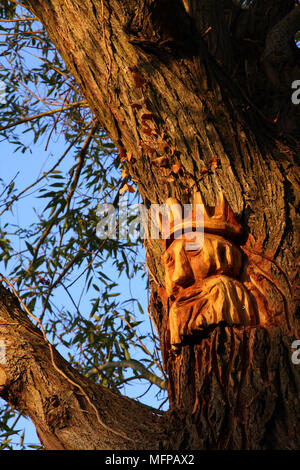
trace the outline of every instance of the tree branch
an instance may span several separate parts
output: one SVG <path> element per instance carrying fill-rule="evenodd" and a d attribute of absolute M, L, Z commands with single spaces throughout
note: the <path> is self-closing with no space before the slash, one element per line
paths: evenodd
<path fill-rule="evenodd" d="M 133 359 L 129 359 L 131 360 L 112 361 L 94 368 L 90 371 L 89 376 L 95 373 L 99 373 L 99 371 L 111 368 L 115 368 L 119 367 L 124 368 L 130 367 L 134 370 L 138 371 L 142 374 L 139 378 L 144 378 L 156 385 L 162 389 L 167 390 L 167 381 L 160 378 L 154 374 L 149 371 L 142 363 Z"/>
<path fill-rule="evenodd" d="M 9 124 L 5 126 L 0 127 L 0 131 L 2 131 L 16 126 L 42 117 L 47 116 L 60 112 L 66 111 L 74 108 L 80 106 L 84 107 L 88 107 L 88 103 L 84 100 L 79 102 L 78 102 L 65 106 L 51 110 L 31 116 L 25 117 L 19 120 Z"/>
<path fill-rule="evenodd" d="M 6 19 L 0 19 L 0 23 L 11 23 L 20 22 L 33 21 L 38 19 L 34 17 L 24 17 L 26 18 L 22 18 Z"/>
<path fill-rule="evenodd" d="M 162 427 L 163 419 L 155 410 L 126 397 L 121 397 L 98 385 L 91 383 L 68 364 L 49 342 L 46 338 L 44 332 L 35 327 L 10 291 L 0 285 L 0 339 L 5 343 L 5 360 L 0 363 L 0 396 L 14 407 L 26 413 L 33 421 L 42 444 L 48 449 L 153 449 L 158 448 L 160 440 L 164 438 Z"/>

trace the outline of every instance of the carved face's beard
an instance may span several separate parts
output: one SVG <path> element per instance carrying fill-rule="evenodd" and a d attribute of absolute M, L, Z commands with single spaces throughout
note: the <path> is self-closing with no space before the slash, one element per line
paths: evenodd
<path fill-rule="evenodd" d="M 201 282 L 201 285 L 195 284 L 184 289 L 171 306 L 169 313 L 169 317 L 170 341 L 173 348 L 177 348 L 184 338 L 214 325 L 215 326 L 221 323 L 237 326 L 241 325 L 246 326 L 251 326 L 257 324 L 257 319 L 253 307 L 253 302 L 246 288 L 241 283 L 236 280 L 224 275 L 216 275 L 207 278 Z"/>

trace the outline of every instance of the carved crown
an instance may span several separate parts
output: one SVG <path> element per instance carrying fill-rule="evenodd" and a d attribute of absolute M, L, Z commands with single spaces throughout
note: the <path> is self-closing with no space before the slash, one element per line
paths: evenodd
<path fill-rule="evenodd" d="M 168 198 L 165 204 L 171 209 L 166 212 L 167 221 L 169 225 L 170 237 L 174 237 L 178 233 L 193 231 L 204 229 L 204 232 L 226 236 L 240 236 L 243 232 L 242 227 L 236 219 L 234 214 L 230 206 L 226 200 L 221 190 L 218 195 L 218 204 L 214 207 L 206 206 L 200 192 L 195 192 L 189 212 L 182 206 L 176 198 L 172 197 Z M 160 212 L 158 215 L 159 230 L 163 233 L 163 218 Z M 202 211 L 203 216 L 200 215 Z"/>

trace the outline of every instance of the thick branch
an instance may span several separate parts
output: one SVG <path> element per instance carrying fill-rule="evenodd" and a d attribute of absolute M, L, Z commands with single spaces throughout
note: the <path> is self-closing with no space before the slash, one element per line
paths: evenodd
<path fill-rule="evenodd" d="M 0 396 L 16 408 L 24 411 L 32 420 L 36 427 L 40 440 L 47 449 L 157 449 L 162 436 L 161 425 L 162 419 L 154 410 L 125 397 L 118 396 L 106 389 L 90 382 L 73 369 L 54 348 L 50 348 L 41 331 L 32 324 L 11 293 L 0 285 L 0 338 L 5 345 L 5 359 L 0 366 Z"/>

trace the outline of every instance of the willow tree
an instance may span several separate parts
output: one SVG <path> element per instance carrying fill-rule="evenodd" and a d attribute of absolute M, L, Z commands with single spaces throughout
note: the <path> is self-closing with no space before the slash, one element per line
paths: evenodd
<path fill-rule="evenodd" d="M 42 443 L 49 449 L 293 449 L 299 448 L 299 407 L 300 367 L 292 361 L 292 344 L 299 336 L 299 314 L 296 309 L 296 288 L 297 232 L 296 209 L 299 198 L 297 156 L 299 152 L 299 108 L 291 100 L 293 82 L 299 78 L 299 52 L 294 38 L 300 26 L 300 9 L 294 0 L 255 0 L 251 2 L 174 0 L 93 0 L 34 0 L 26 2 L 26 7 L 42 23 L 97 119 L 118 150 L 127 174 L 137 186 L 145 205 L 162 204 L 171 196 L 182 204 L 190 203 L 195 192 L 201 193 L 205 206 L 217 206 L 217 194 L 221 191 L 228 202 L 235 222 L 243 234 L 234 242 L 241 254 L 243 267 L 235 276 L 246 287 L 255 311 L 256 321 L 249 324 L 217 322 L 195 334 L 188 332 L 174 350 L 170 340 L 169 303 L 166 287 L 164 247 L 159 240 L 146 240 L 147 264 L 151 279 L 151 314 L 159 335 L 165 370 L 168 375 L 169 411 L 162 414 L 90 382 L 69 365 L 45 339 L 45 335 L 29 321 L 26 314 L 5 288 L 1 287 L 1 338 L 5 337 L 7 361 L 1 368 L 1 396 L 16 407 L 24 409 L 34 422 Z"/>

